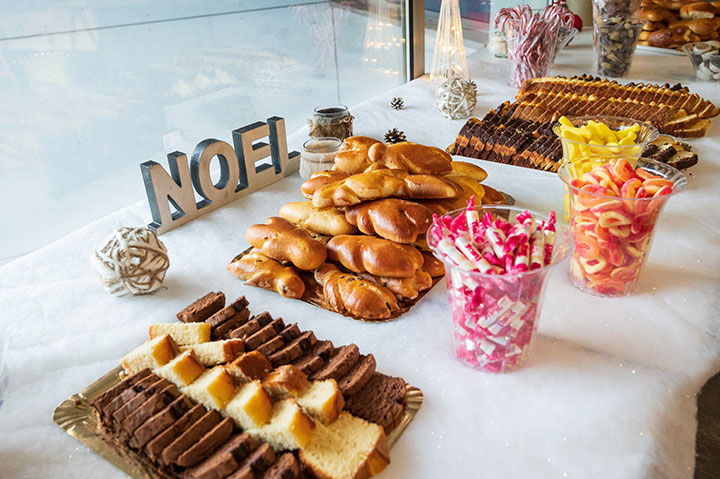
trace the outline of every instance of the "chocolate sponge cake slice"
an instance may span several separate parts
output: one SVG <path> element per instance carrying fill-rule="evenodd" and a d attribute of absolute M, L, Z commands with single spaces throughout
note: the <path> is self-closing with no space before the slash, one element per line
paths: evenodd
<path fill-rule="evenodd" d="M 241 297 L 232 302 L 230 305 L 226 306 L 215 313 L 205 320 L 205 323 L 210 325 L 214 329 L 218 327 L 235 316 L 246 311 L 249 303 L 245 296 L 241 296 Z"/>
<path fill-rule="evenodd" d="M 357 392 L 369 381 L 376 369 L 376 362 L 374 357 L 371 353 L 365 356 L 362 356 L 356 365 L 338 382 L 338 386 L 345 397 L 349 396 Z"/>
<path fill-rule="evenodd" d="M 339 382 L 359 361 L 359 350 L 356 344 L 350 344 L 339 348 L 334 356 L 328 362 L 325 366 L 310 377 L 311 380 L 319 380 L 334 379 Z"/>
<path fill-rule="evenodd" d="M 220 310 L 225 306 L 225 295 L 221 292 L 210 292 L 198 299 L 178 313 L 176 318 L 182 322 L 197 322 L 204 321 Z"/>
<path fill-rule="evenodd" d="M 406 407 L 406 401 L 405 397 L 406 383 L 402 378 L 387 376 L 376 371 L 367 383 L 356 393 L 346 398 L 346 410 L 356 416 L 380 425 L 387 429 L 391 427 Z"/>

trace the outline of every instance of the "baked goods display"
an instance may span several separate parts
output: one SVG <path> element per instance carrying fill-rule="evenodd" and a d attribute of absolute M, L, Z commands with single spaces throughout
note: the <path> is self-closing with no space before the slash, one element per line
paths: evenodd
<path fill-rule="evenodd" d="M 448 153 L 485 160 L 556 172 L 562 163 L 562 145 L 552 130 L 554 124 L 562 115 L 571 116 L 604 115 L 621 116 L 650 123 L 666 136 L 689 138 L 702 137 L 710 124 L 710 118 L 717 116 L 720 112 L 719 108 L 680 85 L 650 85 L 629 83 L 624 85 L 614 81 L 604 80 L 587 75 L 573 77 L 553 77 L 531 80 L 525 83 L 518 93 L 515 102 L 505 102 L 497 108 L 489 111 L 483 119 L 471 118 L 460 130 L 454 144 L 448 148 Z M 685 144 L 684 149 L 690 151 L 689 146 Z M 675 164 L 694 164 L 679 162 Z"/>
<path fill-rule="evenodd" d="M 221 478 L 278 478 L 321 477 L 330 479 L 367 478 L 384 470 L 390 464 L 388 434 L 407 425 L 408 385 L 404 380 L 377 373 L 373 354 L 362 355 L 355 344 L 336 347 L 329 341 L 317 340 L 311 331 L 301 331 L 296 324 L 288 325 L 266 313 L 251 316 L 244 296 L 226 307 L 223 293 L 210 293 L 177 314 L 188 322 L 152 325 L 149 340 L 128 354 L 122 361 L 123 375 L 89 401 L 98 434 L 115 455 L 142 471 L 144 477 L 194 479 Z M 203 364 L 195 352 L 198 348 L 220 351 L 229 340 L 236 343 L 235 354 Z M 184 346 L 177 344 L 197 340 L 201 343 Z M 226 323 L 237 327 L 223 328 Z"/>
<path fill-rule="evenodd" d="M 437 148 L 408 142 L 385 144 L 369 137 L 351 137 L 346 139 L 336 157 L 333 169 L 317 173 L 301 185 L 301 193 L 308 201 L 291 202 L 280 208 L 280 218 L 274 217 L 247 230 L 247 240 L 253 247 L 234 259 L 227 268 L 233 275 L 251 285 L 275 291 L 284 296 L 302 300 L 356 319 L 377 321 L 395 318 L 411 307 L 445 273 L 442 263 L 428 254 L 425 236 L 434 214 L 441 214 L 465 206 L 471 197 L 485 204 L 505 204 L 504 195 L 482 183 L 488 175 L 483 169 L 471 163 L 454 161 L 448 153 Z"/>
<path fill-rule="evenodd" d="M 687 43 L 720 39 L 720 5 L 716 2 L 711 2 L 688 0 L 643 0 L 640 8 L 637 13 L 639 17 L 648 21 L 639 36 L 639 45 L 662 48 L 679 49 Z"/>

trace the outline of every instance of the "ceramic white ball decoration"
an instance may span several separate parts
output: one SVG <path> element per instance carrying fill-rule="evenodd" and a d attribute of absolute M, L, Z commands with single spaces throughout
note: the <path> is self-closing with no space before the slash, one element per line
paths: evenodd
<path fill-rule="evenodd" d="M 471 114 L 476 105 L 477 99 L 477 93 L 474 84 L 470 81 L 459 78 L 450 78 L 443 83 L 437 88 L 435 107 L 445 116 L 454 120 L 459 119 L 468 118 Z"/>
<path fill-rule="evenodd" d="M 155 232 L 147 228 L 120 227 L 115 230 L 97 247 L 92 256 L 92 267 L 99 276 L 106 291 L 113 295 L 120 296 L 130 293 L 134 295 L 140 295 L 152 293 L 160 288 L 165 277 L 166 272 L 169 267 L 169 260 L 166 248 Z"/>

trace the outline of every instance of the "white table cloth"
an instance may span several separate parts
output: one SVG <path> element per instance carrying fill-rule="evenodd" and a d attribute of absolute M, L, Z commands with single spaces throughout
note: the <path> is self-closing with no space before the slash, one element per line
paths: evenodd
<path fill-rule="evenodd" d="M 146 338 L 148 324 L 174 320 L 174 313 L 209 290 L 223 290 L 230 299 L 246 294 L 253 312 L 269 311 L 338 344 L 357 343 L 362 352 L 375 354 L 380 372 L 401 376 L 425 392 L 422 409 L 391 452 L 392 462 L 381 478 L 481 477 L 486 478 L 691 478 L 694 469 L 696 392 L 720 366 L 720 253 L 720 187 L 720 119 L 715 119 L 705 138 L 692 141 L 701 162 L 690 170 L 687 190 L 671 199 L 659 222 L 650 257 L 635 296 L 608 300 L 584 294 L 569 285 L 563 264 L 551 275 L 533 354 L 525 368 L 503 376 L 471 371 L 455 359 L 450 316 L 443 281 L 401 319 L 385 324 L 365 324 L 243 284 L 225 272 L 227 262 L 246 247 L 244 229 L 276 213 L 281 204 L 298 199 L 301 180 L 295 175 L 161 236 L 169 251 L 171 265 L 165 283 L 168 289 L 151 296 L 114 298 L 104 292 L 90 267 L 89 257 L 94 247 L 115 227 L 146 224 L 150 218 L 146 202 L 125 208 L 0 269 L 0 322 L 11 341 L 8 363 L 11 387 L 0 412 L 0 478 L 124 477 L 122 473 L 74 440 L 51 421 L 54 406 L 116 366 L 120 358 Z M 446 120 L 433 108 L 435 85 L 422 78 L 352 108 L 356 133 L 380 138 L 393 126 L 404 130 L 409 140 L 444 147 L 452 142 L 463 122 Z M 485 183 L 513 194 L 519 205 L 542 211 L 562 208 L 562 186 L 554 174 L 483 162 L 489 176 Z M 695 83 L 688 59 L 638 51 L 628 80 L 689 84 L 691 90 L 720 105 L 718 84 Z M 478 88 L 477 117 L 515 95 L 507 84 L 506 63 L 483 51 L 468 61 Z M 558 59 L 554 73 L 571 75 L 593 70 L 589 34 L 584 32 Z M 406 108 L 395 112 L 386 105 L 393 96 L 403 96 Z M 307 132 L 290 136 L 290 147 L 299 148 Z M 216 132 L 216 137 L 229 140 L 230 132 Z"/>

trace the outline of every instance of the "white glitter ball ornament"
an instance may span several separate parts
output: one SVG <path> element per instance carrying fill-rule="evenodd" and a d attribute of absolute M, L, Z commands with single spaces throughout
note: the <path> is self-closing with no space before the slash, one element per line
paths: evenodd
<path fill-rule="evenodd" d="M 437 89 L 435 107 L 445 116 L 454 120 L 468 118 L 471 114 L 476 105 L 477 99 L 477 92 L 472 82 L 458 78 L 452 78 L 441 84 Z"/>
<path fill-rule="evenodd" d="M 94 252 L 91 259 L 93 269 L 100 277 L 105 290 L 111 294 L 121 296 L 130 293 L 134 295 L 140 295 L 152 293 L 160 288 L 165 277 L 166 272 L 169 267 L 169 260 L 166 248 L 155 232 L 146 228 L 121 227 L 115 230 L 106 238 Z"/>

